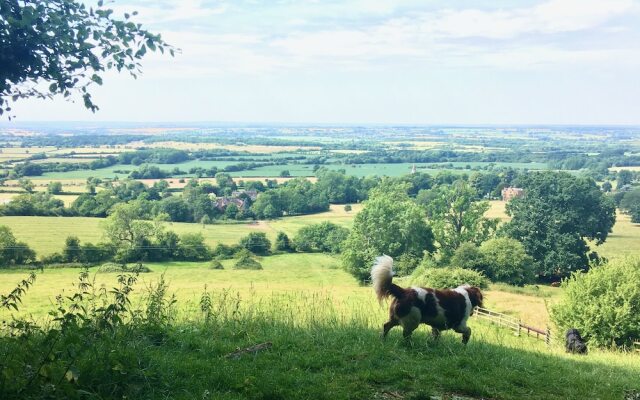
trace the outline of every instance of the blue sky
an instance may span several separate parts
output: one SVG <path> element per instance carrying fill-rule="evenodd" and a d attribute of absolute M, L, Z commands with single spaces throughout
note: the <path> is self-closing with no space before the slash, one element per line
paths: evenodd
<path fill-rule="evenodd" d="M 320 123 L 477 124 L 640 124 L 640 1 L 628 0 L 463 1 L 388 1 L 384 0 L 318 1 L 115 0 L 111 5 L 119 14 L 137 9 L 139 21 L 183 51 L 174 58 L 154 55 L 143 61 L 144 74 L 137 80 L 113 73 L 106 74 L 104 86 L 95 90 L 94 98 L 102 109 L 94 115 L 84 109 L 79 102 L 29 100 L 15 105 L 18 120 L 152 121 L 211 121 Z"/>

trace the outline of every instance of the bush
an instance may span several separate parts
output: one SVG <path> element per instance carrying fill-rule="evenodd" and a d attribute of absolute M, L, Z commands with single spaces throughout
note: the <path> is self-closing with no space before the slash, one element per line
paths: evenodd
<path fill-rule="evenodd" d="M 343 243 L 349 235 L 349 230 L 327 221 L 325 222 L 309 225 L 302 228 L 293 240 L 295 248 L 299 251 L 304 252 L 315 252 L 340 253 Z"/>
<path fill-rule="evenodd" d="M 427 268 L 420 265 L 412 274 L 410 280 L 411 284 L 419 286 L 435 288 L 454 288 L 464 284 L 475 286 L 482 288 L 488 287 L 489 281 L 482 273 L 477 271 L 459 268 Z"/>
<path fill-rule="evenodd" d="M 630 345 L 632 341 L 640 339 L 640 269 L 640 258 L 629 258 L 610 262 L 593 268 L 585 273 L 575 273 L 568 279 L 563 282 L 564 290 L 560 301 L 551 308 L 551 318 L 559 328 L 559 332 L 563 332 L 570 328 L 576 328 L 592 344 L 596 346 L 621 346 Z"/>
<path fill-rule="evenodd" d="M 217 260 L 212 260 L 209 266 L 209 269 L 218 270 L 223 270 L 224 268 L 224 267 L 221 262 Z"/>
<path fill-rule="evenodd" d="M 459 246 L 454 253 L 454 254 L 450 261 L 450 265 L 457 268 L 469 269 L 482 271 L 485 267 L 484 257 L 480 251 L 479 247 L 472 243 L 466 242 Z"/>
<path fill-rule="evenodd" d="M 245 250 L 242 250 L 237 254 L 238 258 L 233 268 L 237 269 L 260 270 L 263 269 L 262 265 L 258 261 L 254 259 L 249 251 Z"/>
<path fill-rule="evenodd" d="M 278 232 L 274 245 L 275 252 L 276 251 L 278 251 L 289 252 L 293 250 L 290 239 L 289 238 L 284 232 Z"/>
<path fill-rule="evenodd" d="M 483 243 L 480 248 L 480 252 L 484 260 L 484 272 L 492 281 L 498 281 L 520 286 L 531 282 L 535 279 L 533 258 L 526 254 L 524 247 L 519 241 L 509 238 L 496 238 Z"/>
<path fill-rule="evenodd" d="M 211 259 L 211 252 L 208 246 L 204 242 L 204 238 L 202 233 L 186 233 L 179 237 L 178 254 L 176 258 L 183 261 L 205 261 Z"/>
<path fill-rule="evenodd" d="M 220 243 L 213 249 L 212 255 L 214 259 L 219 260 L 232 259 L 236 254 L 236 253 L 242 249 L 239 245 L 235 245 L 231 246 Z"/>
<path fill-rule="evenodd" d="M 139 273 L 148 273 L 152 271 L 147 267 L 141 263 L 138 263 L 130 267 L 125 264 L 121 264 L 109 262 L 103 264 L 98 268 L 97 272 L 102 273 L 120 273 L 124 272 Z"/>
<path fill-rule="evenodd" d="M 270 253 L 271 243 L 264 232 L 251 232 L 250 234 L 240 239 L 240 246 L 257 255 L 266 255 Z"/>
<path fill-rule="evenodd" d="M 36 258 L 36 254 L 26 243 L 17 241 L 10 228 L 4 226 L 0 226 L 0 268 L 1 268 L 13 265 L 22 265 L 34 262 Z"/>

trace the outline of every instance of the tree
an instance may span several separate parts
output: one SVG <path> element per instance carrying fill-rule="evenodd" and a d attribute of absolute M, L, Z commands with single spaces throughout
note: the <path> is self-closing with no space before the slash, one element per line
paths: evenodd
<path fill-rule="evenodd" d="M 19 265 L 29 263 L 35 261 L 36 253 L 25 243 L 17 241 L 10 228 L 6 226 L 0 226 L 0 268 L 12 265 Z"/>
<path fill-rule="evenodd" d="M 426 221 L 426 216 L 423 210 L 408 197 L 406 185 L 390 185 L 384 180 L 380 186 L 372 191 L 361 212 L 356 215 L 353 228 L 343 246 L 343 265 L 345 269 L 357 278 L 361 282 L 368 280 L 371 266 L 376 256 L 386 254 L 399 260 L 402 255 L 407 260 L 414 261 L 412 265 L 407 265 L 401 273 L 409 274 L 422 258 L 424 252 L 431 252 L 435 251 L 433 233 Z"/>
<path fill-rule="evenodd" d="M 290 177 L 291 175 L 289 170 L 282 170 L 279 175 L 281 177 Z"/>
<path fill-rule="evenodd" d="M 11 0 L 0 3 L 0 115 L 11 110 L 10 103 L 26 97 L 51 98 L 57 94 L 67 98 L 75 91 L 81 94 L 85 107 L 95 112 L 99 108 L 93 103 L 89 88 L 94 84 L 102 85 L 102 73 L 107 70 L 126 71 L 135 78 L 141 72 L 139 60 L 143 58 L 148 50 L 164 52 L 166 47 L 173 56 L 174 49 L 167 45 L 160 37 L 145 30 L 130 20 L 131 14 L 125 14 L 123 20 L 113 18 L 113 11 L 103 6 L 103 0 L 99 0 L 96 8 L 89 8 L 79 1 L 73 0 Z"/>
<path fill-rule="evenodd" d="M 494 281 L 504 282 L 515 285 L 523 285 L 531 282 L 535 279 L 533 260 L 526 252 L 522 244 L 515 239 L 507 238 L 495 238 L 487 241 L 480 246 L 480 252 L 482 256 L 484 268 L 481 269 L 487 277 Z"/>
<path fill-rule="evenodd" d="M 266 255 L 270 253 L 271 243 L 264 232 L 251 232 L 246 236 L 240 239 L 240 246 L 255 254 L 260 255 Z"/>
<path fill-rule="evenodd" d="M 278 232 L 274 245 L 274 250 L 279 251 L 289 252 L 293 250 L 291 246 L 291 242 L 288 236 L 283 232 Z"/>
<path fill-rule="evenodd" d="M 18 183 L 20 187 L 28 193 L 32 193 L 34 189 L 34 185 L 32 181 L 28 179 L 22 178 L 23 179 L 19 179 Z"/>
<path fill-rule="evenodd" d="M 338 253 L 341 251 L 343 243 L 349 234 L 349 230 L 328 221 L 325 221 L 320 223 L 308 225 L 300 229 L 293 241 L 295 247 L 298 251 L 305 252 L 316 252 Z"/>
<path fill-rule="evenodd" d="M 492 236 L 497 228 L 498 219 L 485 219 L 484 215 L 489 208 L 489 203 L 485 201 L 476 201 L 477 193 L 467 182 L 459 180 L 450 185 L 441 185 L 431 190 L 429 195 L 423 193 L 419 195 L 419 200 L 424 206 L 437 243 L 443 259 L 449 259 L 461 244 L 467 242 L 478 245 Z"/>
<path fill-rule="evenodd" d="M 513 219 L 502 227 L 506 235 L 519 241 L 523 244 L 527 254 L 533 257 L 536 275 L 548 279 L 555 279 L 567 276 L 573 271 L 588 269 L 589 261 L 587 240 L 593 240 L 597 246 L 605 241 L 615 222 L 615 205 L 599 188 L 591 178 L 574 176 L 564 172 L 540 172 L 529 174 L 520 178 L 522 186 L 525 190 L 525 196 L 514 199 L 507 204 L 506 211 Z"/>
<path fill-rule="evenodd" d="M 626 185 L 630 185 L 632 182 L 633 178 L 633 174 L 631 171 L 627 170 L 620 170 L 617 175 L 617 183 L 616 187 L 618 190 L 622 188 Z"/>
<path fill-rule="evenodd" d="M 640 188 L 629 192 L 625 192 L 620 202 L 619 206 L 622 211 L 627 214 L 631 216 L 631 222 L 636 223 L 640 223 Z"/>
<path fill-rule="evenodd" d="M 51 194 L 60 194 L 62 191 L 62 183 L 60 182 L 55 182 L 53 181 L 49 183 L 47 187 L 47 192 Z"/>
<path fill-rule="evenodd" d="M 605 181 L 602 185 L 601 187 L 604 192 L 611 192 L 612 188 L 612 184 L 608 181 Z"/>
<path fill-rule="evenodd" d="M 69 263 L 73 262 L 77 262 L 81 257 L 81 252 L 80 241 L 77 236 L 68 236 L 65 241 L 65 245 L 63 249 L 63 253 L 64 261 Z"/>
<path fill-rule="evenodd" d="M 114 206 L 109 216 L 104 223 L 104 232 L 109 241 L 118 249 L 116 256 L 117 260 L 122 262 L 133 261 L 138 261 L 145 257 L 151 240 L 159 230 L 151 223 L 147 221 L 139 221 L 142 212 L 139 208 L 139 205 L 135 203 L 122 203 Z"/>

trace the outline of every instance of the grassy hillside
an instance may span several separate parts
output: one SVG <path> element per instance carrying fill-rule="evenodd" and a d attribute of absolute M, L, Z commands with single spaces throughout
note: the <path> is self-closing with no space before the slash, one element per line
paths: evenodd
<path fill-rule="evenodd" d="M 336 258 L 318 254 L 268 256 L 261 260 L 265 269 L 261 271 L 237 271 L 228 269 L 231 261 L 224 262 L 226 270 L 209 270 L 206 264 L 176 263 L 150 265 L 154 272 L 141 275 L 134 291 L 133 307 L 144 305 L 149 289 L 163 274 L 177 300 L 166 322 L 160 326 L 141 324 L 95 339 L 73 362 L 77 381 L 72 388 L 90 393 L 90 397 L 111 398 L 241 399 L 292 398 L 315 399 L 422 399 L 436 396 L 463 395 L 471 398 L 530 399 L 622 398 L 625 390 L 640 390 L 638 356 L 593 350 L 587 357 L 568 356 L 556 345 L 549 347 L 531 338 L 514 336 L 509 332 L 471 318 L 473 336 L 468 346 L 461 345 L 459 335 L 447 331 L 438 342 L 433 342 L 425 326 L 417 330 L 411 343 L 404 343 L 399 328 L 394 329 L 385 343 L 379 337 L 381 324 L 386 320 L 387 310 L 376 303 L 370 288 L 358 286 L 354 279 L 338 268 Z M 26 297 L 21 315 L 43 316 L 61 290 L 71 296 L 78 269 L 44 270 Z M 520 305 L 522 311 L 539 314 L 540 308 L 526 306 L 542 297 L 529 295 L 530 289 L 510 294 L 507 288 L 496 286 L 487 296 L 492 307 Z M 25 272 L 2 271 L 0 275 L 0 293 L 7 293 Z M 272 344 L 267 350 L 234 358 L 226 357 L 232 352 L 262 343 Z M 206 286 L 212 300 L 211 317 L 206 320 L 200 312 L 200 300 Z M 96 274 L 95 288 L 115 286 L 116 274 Z M 19 343 L 1 339 L 0 351 L 8 351 Z M 0 319 L 8 318 L 7 312 L 1 312 Z"/>

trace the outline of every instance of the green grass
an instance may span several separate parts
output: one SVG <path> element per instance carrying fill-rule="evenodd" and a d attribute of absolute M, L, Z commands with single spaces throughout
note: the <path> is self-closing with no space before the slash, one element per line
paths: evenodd
<path fill-rule="evenodd" d="M 219 243 L 230 244 L 237 243 L 240 238 L 254 231 L 265 232 L 271 240 L 275 239 L 277 232 L 281 230 L 292 236 L 302 227 L 312 223 L 322 222 L 327 220 L 350 228 L 354 216 L 362 206 L 354 204 L 352 212 L 344 212 L 344 205 L 332 205 L 330 211 L 311 215 L 287 217 L 271 221 L 261 221 L 256 224 L 242 223 L 204 225 L 192 223 L 165 223 L 166 229 L 174 231 L 179 234 L 188 233 L 202 233 L 207 244 L 214 246 Z M 95 243 L 103 240 L 101 224 L 103 219 L 97 218 L 75 217 L 43 217 L 21 216 L 5 216 L 0 218 L 0 225 L 5 225 L 11 228 L 17 239 L 26 242 L 40 255 L 45 255 L 61 251 L 66 237 L 73 235 L 78 237 L 81 241 Z"/>
<path fill-rule="evenodd" d="M 416 330 L 411 344 L 404 344 L 399 327 L 393 330 L 386 342 L 379 340 L 380 327 L 387 317 L 386 308 L 378 305 L 370 288 L 358 286 L 354 279 L 338 268 L 336 258 L 318 254 L 294 254 L 261 258 L 263 271 L 209 270 L 206 264 L 188 263 L 151 264 L 152 273 L 141 275 L 135 291 L 134 307 L 138 307 L 145 289 L 163 273 L 178 301 L 170 313 L 168 324 L 131 326 L 93 339 L 77 358 L 69 359 L 68 347 L 60 347 L 60 365 L 47 367 L 47 374 L 61 377 L 70 361 L 78 379 L 66 397 L 80 397 L 78 390 L 89 392 L 91 398 L 254 399 L 280 398 L 311 399 L 427 399 L 433 396 L 464 395 L 472 398 L 529 399 L 621 399 L 625 390 L 640 390 L 640 364 L 637 356 L 593 349 L 587 357 L 567 356 L 558 345 L 549 347 L 531 338 L 519 337 L 474 318 L 469 321 L 474 334 L 468 346 L 462 346 L 458 333 L 446 332 L 438 342 L 432 341 L 425 326 Z M 62 291 L 71 296 L 77 269 L 44 270 L 25 298 L 22 314 L 44 315 L 55 295 Z M 35 366 L 47 341 L 0 338 L 0 352 L 8 352 L 13 360 L 23 356 Z M 235 350 L 266 342 L 273 344 L 269 350 L 233 359 L 224 357 Z M 0 293 L 6 293 L 25 272 L 5 271 L 0 274 Z M 198 304 L 205 285 L 212 296 L 212 319 L 204 320 Z M 96 274 L 96 286 L 113 287 L 117 274 Z M 8 387 L 20 381 L 14 377 Z M 59 391 L 68 386 L 62 380 Z M 231 260 L 224 263 L 227 269 Z"/>

